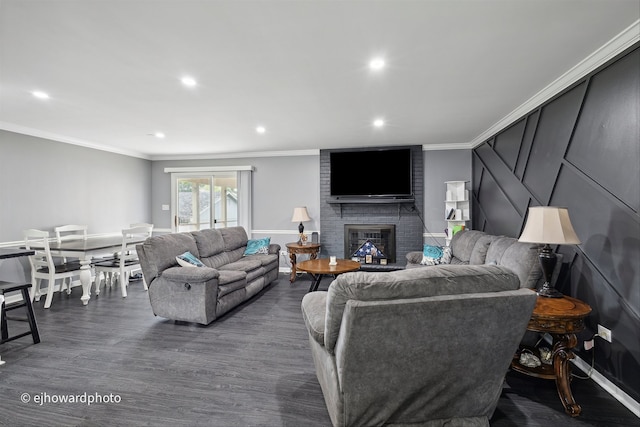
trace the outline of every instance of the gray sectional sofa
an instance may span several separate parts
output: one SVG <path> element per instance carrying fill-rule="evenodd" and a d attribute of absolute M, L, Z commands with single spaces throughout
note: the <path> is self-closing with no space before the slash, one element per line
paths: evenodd
<path fill-rule="evenodd" d="M 198 323 L 206 325 L 238 305 L 255 295 L 278 277 L 279 257 L 280 245 L 270 244 L 267 253 L 244 255 L 248 240 L 247 234 L 243 227 L 231 227 L 220 229 L 209 229 L 200 231 L 168 234 L 151 237 L 136 247 L 145 280 L 149 288 L 148 292 L 154 314 L 168 319 Z M 176 257 L 188 251 L 201 261 L 205 267 L 185 267 L 178 264 Z"/>
<path fill-rule="evenodd" d="M 302 314 L 308 331 L 312 357 L 333 426 L 372 426 L 376 425 L 429 426 L 488 426 L 502 389 L 503 380 L 527 326 L 537 298 L 534 291 L 520 287 L 521 278 L 509 268 L 499 265 L 440 265 L 433 267 L 409 269 L 385 273 L 359 272 L 341 274 L 331 283 L 327 291 L 307 293 L 302 301 Z"/>
<path fill-rule="evenodd" d="M 452 256 L 450 264 L 455 265 L 495 265 L 504 266 L 516 273 L 520 280 L 521 287 L 534 289 L 542 285 L 544 279 L 540 265 L 538 254 L 542 246 L 537 244 L 520 242 L 515 238 L 511 237 L 491 235 L 477 230 L 463 230 L 456 233 L 452 238 L 450 245 Z M 423 253 L 417 251 L 407 253 L 407 269 L 423 267 L 431 268 L 421 264 Z M 562 262 L 562 255 L 557 253 L 558 259 L 550 284 L 554 284 L 558 276 Z"/>

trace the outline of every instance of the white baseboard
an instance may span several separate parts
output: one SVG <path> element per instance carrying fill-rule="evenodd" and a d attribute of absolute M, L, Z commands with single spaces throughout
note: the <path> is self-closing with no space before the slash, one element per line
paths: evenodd
<path fill-rule="evenodd" d="M 597 371 L 591 369 L 591 365 L 587 363 L 577 356 L 572 361 L 574 365 L 586 374 L 590 378 L 599 385 L 613 397 L 620 402 L 631 411 L 635 415 L 640 418 L 640 403 L 634 400 L 622 390 Z"/>

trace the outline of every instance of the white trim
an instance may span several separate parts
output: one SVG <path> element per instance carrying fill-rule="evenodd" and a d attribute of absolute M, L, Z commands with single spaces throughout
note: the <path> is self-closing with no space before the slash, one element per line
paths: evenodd
<path fill-rule="evenodd" d="M 100 144 L 94 143 L 79 139 L 26 127 L 4 122 L 0 122 L 0 129 L 21 134 L 37 137 L 50 140 L 84 147 L 99 150 L 143 159 L 147 160 L 151 160 L 151 157 L 145 154 L 136 151 L 126 150 L 110 146 L 105 146 Z"/>
<path fill-rule="evenodd" d="M 241 158 L 264 157 L 279 157 L 302 156 L 318 156 L 320 151 L 319 149 L 309 149 L 307 150 L 268 151 L 266 152 L 242 152 L 230 153 L 208 154 L 171 155 L 154 155 L 150 156 L 151 161 L 168 160 L 207 160 Z"/>
<path fill-rule="evenodd" d="M 254 234 L 262 234 L 285 235 L 293 235 L 298 236 L 298 232 L 295 228 L 295 227 L 290 230 L 264 230 L 266 229 L 260 230 L 256 229 L 252 230 L 253 235 Z M 305 229 L 305 234 L 316 232 L 320 235 L 320 230 L 313 230 L 306 228 Z"/>
<path fill-rule="evenodd" d="M 472 140 L 470 144 L 474 148 L 486 141 L 486 140 L 511 124 L 579 80 L 640 40 L 640 19 L 632 24 L 612 39 L 569 70 L 563 74 L 532 97 L 523 104 Z"/>
<path fill-rule="evenodd" d="M 618 387 L 597 371 L 595 370 L 591 370 L 591 366 L 580 358 L 577 355 L 572 361 L 574 365 L 581 370 L 609 394 L 621 403 L 639 418 L 640 418 L 640 403 L 635 401 L 631 397 Z"/>
<path fill-rule="evenodd" d="M 472 149 L 476 146 L 471 142 L 466 142 L 462 143 L 452 143 L 430 144 L 422 144 L 422 151 L 426 151 L 449 150 L 468 149 Z"/>
<path fill-rule="evenodd" d="M 168 167 L 164 168 L 164 173 L 190 173 L 213 172 L 225 172 L 248 171 L 255 171 L 254 166 L 248 165 L 243 165 L 241 166 L 214 166 L 192 167 Z"/>

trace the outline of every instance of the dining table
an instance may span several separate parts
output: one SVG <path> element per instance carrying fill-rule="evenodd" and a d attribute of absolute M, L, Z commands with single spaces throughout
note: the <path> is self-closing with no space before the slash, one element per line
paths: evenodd
<path fill-rule="evenodd" d="M 79 276 L 82 287 L 82 293 L 81 300 L 83 305 L 87 305 L 90 299 L 91 277 L 91 265 L 94 257 L 117 252 L 122 248 L 123 239 L 122 234 L 110 235 L 93 236 L 83 240 L 53 241 L 49 243 L 50 250 L 52 255 L 62 257 L 77 258 L 81 265 Z M 147 239 L 142 237 L 138 239 L 128 239 L 128 243 L 131 245 L 142 243 Z M 33 249 L 45 249 L 33 244 L 29 246 Z"/>

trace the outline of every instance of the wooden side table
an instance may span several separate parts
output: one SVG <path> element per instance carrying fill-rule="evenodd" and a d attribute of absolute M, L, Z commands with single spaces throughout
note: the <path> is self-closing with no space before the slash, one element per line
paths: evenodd
<path fill-rule="evenodd" d="M 296 242 L 291 243 L 287 243 L 286 246 L 288 250 L 291 263 L 291 267 L 290 282 L 292 283 L 295 281 L 297 268 L 296 267 L 297 254 L 309 254 L 312 260 L 317 258 L 321 245 L 317 243 L 313 243 L 299 244 Z"/>
<path fill-rule="evenodd" d="M 555 380 L 558 393 L 566 413 L 573 417 L 577 417 L 581 411 L 581 407 L 575 402 L 570 388 L 571 370 L 569 361 L 575 357 L 572 350 L 579 343 L 575 334 L 584 329 L 584 320 L 591 311 L 591 306 L 575 298 L 565 296 L 561 298 L 538 297 L 533 313 L 526 330 L 543 333 L 549 333 L 553 339 L 551 352 L 552 364 L 548 365 L 543 363 L 537 367 L 528 367 L 520 364 L 520 352 L 525 349 L 521 348 L 514 357 L 511 366 L 513 370 L 535 377 Z"/>

